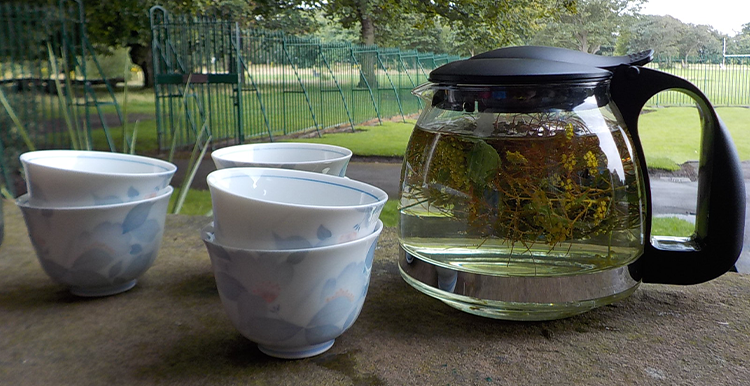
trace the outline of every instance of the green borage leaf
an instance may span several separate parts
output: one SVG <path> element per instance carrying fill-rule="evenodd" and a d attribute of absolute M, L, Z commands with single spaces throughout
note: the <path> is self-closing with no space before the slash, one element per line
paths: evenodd
<path fill-rule="evenodd" d="M 483 141 L 476 141 L 468 157 L 468 178 L 474 183 L 480 185 L 486 185 L 497 173 L 501 164 L 501 160 L 500 156 L 494 148 Z"/>

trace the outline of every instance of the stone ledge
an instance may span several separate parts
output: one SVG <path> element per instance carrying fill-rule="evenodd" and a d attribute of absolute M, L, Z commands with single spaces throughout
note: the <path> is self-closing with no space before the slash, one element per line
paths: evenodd
<path fill-rule="evenodd" d="M 750 377 L 750 324 L 750 276 L 729 273 L 716 280 L 696 286 L 642 285 L 631 298 L 572 318 L 549 322 L 510 322 L 481 318 L 460 312 L 414 290 L 398 274 L 396 229 L 386 228 L 377 249 L 369 293 L 359 320 L 324 355 L 302 360 L 285 361 L 267 357 L 233 328 L 223 311 L 215 286 L 207 253 L 199 236 L 199 230 L 210 218 L 169 215 L 163 245 L 156 263 L 131 291 L 111 297 L 88 300 L 74 297 L 43 274 L 27 236 L 22 217 L 13 204 L 5 201 L 6 239 L 0 250 L 0 384 L 17 385 L 147 385 L 168 384 L 191 385 L 257 384 L 320 385 L 402 385 L 469 384 L 492 385 L 594 384 L 745 385 Z"/>

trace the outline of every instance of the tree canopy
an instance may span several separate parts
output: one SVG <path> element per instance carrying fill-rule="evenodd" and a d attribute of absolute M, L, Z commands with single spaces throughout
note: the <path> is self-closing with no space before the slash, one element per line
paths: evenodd
<path fill-rule="evenodd" d="M 750 55 L 750 21 L 749 23 L 744 24 L 739 34 L 732 38 L 727 40 L 727 54 L 733 54 Z"/>
<path fill-rule="evenodd" d="M 651 48 L 660 54 L 680 57 L 721 53 L 725 38 L 727 53 L 750 53 L 750 23 L 745 24 L 741 33 L 733 38 L 723 35 L 709 27 L 686 24 L 669 16 L 639 15 L 640 6 L 646 0 L 504 0 L 489 2 L 485 0 L 106 0 L 86 0 L 85 9 L 89 38 L 98 47 L 129 47 L 132 61 L 148 74 L 151 64 L 149 9 L 158 3 L 173 14 L 210 14 L 229 17 L 245 26 L 284 31 L 289 34 L 341 37 L 358 43 L 466 56 L 507 45 L 536 44 L 572 48 L 592 53 L 623 54 Z M 31 3 L 57 5 L 58 0 L 27 0 Z"/>
<path fill-rule="evenodd" d="M 644 0 L 578 0 L 573 9 L 561 14 L 558 19 L 548 23 L 542 31 L 534 37 L 533 42 L 539 44 L 550 45 L 574 49 L 590 53 L 600 53 L 602 47 L 612 48 L 622 27 L 638 12 Z"/>
<path fill-rule="evenodd" d="M 646 49 L 651 48 L 659 55 L 667 57 L 681 57 L 686 61 L 688 56 L 706 56 L 722 54 L 723 39 L 727 37 L 707 25 L 696 25 L 684 23 L 670 16 L 660 16 L 648 15 L 641 16 L 627 28 L 628 41 L 623 45 L 627 52 L 635 52 Z"/>
<path fill-rule="evenodd" d="M 454 54 L 469 55 L 478 50 L 487 50 L 510 44 L 520 44 L 543 26 L 546 21 L 563 11 L 572 7 L 574 0 L 508 0 L 489 3 L 485 0 L 330 0 L 316 3 L 311 6 L 320 8 L 328 18 L 340 22 L 345 28 L 360 28 L 360 44 L 372 44 L 393 41 L 394 35 L 401 35 L 408 29 L 427 42 L 434 42 L 438 40 L 449 42 Z"/>

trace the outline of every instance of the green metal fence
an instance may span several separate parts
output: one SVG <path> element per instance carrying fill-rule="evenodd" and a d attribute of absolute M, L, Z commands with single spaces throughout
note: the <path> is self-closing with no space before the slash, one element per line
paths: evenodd
<path fill-rule="evenodd" d="M 11 176 L 19 169 L 18 155 L 28 149 L 11 117 L 16 116 L 37 149 L 82 147 L 87 142 L 91 142 L 91 129 L 102 128 L 108 135 L 106 114 L 110 116 L 110 122 L 119 126 L 122 118 L 109 81 L 100 75 L 102 71 L 86 35 L 83 8 L 81 0 L 60 0 L 58 7 L 32 6 L 26 4 L 0 3 L 0 90 L 5 103 L 0 105 L 0 163 L 4 180 L 11 193 L 15 194 Z M 103 87 L 109 91 L 102 93 L 94 90 Z M 114 148 L 110 138 L 110 148 Z"/>
<path fill-rule="evenodd" d="M 414 87 L 426 81 L 427 74 L 435 67 L 459 59 L 459 57 L 358 45 L 343 42 L 325 43 L 313 38 L 292 36 L 277 32 L 241 28 L 234 22 L 210 17 L 171 16 L 164 8 L 156 6 L 150 12 L 153 37 L 155 86 L 159 145 L 163 150 L 173 145 L 192 145 L 204 123 L 209 129 L 216 146 L 222 146 L 221 142 L 240 143 L 250 140 L 273 140 L 276 136 L 309 131 L 314 132 L 341 125 L 353 125 L 367 121 L 395 117 L 403 117 L 420 112 L 420 101 L 409 93 Z"/>
<path fill-rule="evenodd" d="M 696 58 L 698 57 L 680 58 L 656 56 L 653 62 L 648 66 L 686 79 L 697 86 L 715 106 L 750 106 L 750 57 L 740 57 L 726 58 L 719 56 Z M 649 105 L 662 106 L 694 106 L 693 100 L 683 93 L 670 91 L 658 94 L 649 101 Z"/>
<path fill-rule="evenodd" d="M 215 141 L 213 147 L 253 140 L 273 140 L 276 136 L 307 131 L 318 131 L 338 125 L 354 125 L 365 121 L 408 116 L 421 110 L 421 102 L 409 93 L 411 89 L 425 81 L 430 70 L 460 57 L 340 43 L 324 43 L 316 39 L 286 35 L 282 32 L 241 29 L 235 22 L 209 17 L 172 16 L 163 7 L 153 7 L 151 12 L 159 145 L 163 150 L 174 144 L 182 146 L 192 145 L 202 126 L 208 127 Z M 687 79 L 700 87 L 716 106 L 750 106 L 750 58 L 697 58 L 679 59 L 658 57 L 649 66 Z M 648 104 L 659 106 L 694 105 L 693 101 L 684 94 L 668 91 L 657 95 Z"/>

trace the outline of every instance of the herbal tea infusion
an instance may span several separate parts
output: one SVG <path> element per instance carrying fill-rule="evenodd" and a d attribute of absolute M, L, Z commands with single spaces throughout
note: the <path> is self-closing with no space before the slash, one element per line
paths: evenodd
<path fill-rule="evenodd" d="M 643 238 L 642 219 L 644 208 L 639 172 L 630 140 L 614 119 L 585 120 L 588 115 L 571 112 L 553 112 L 513 114 L 491 113 L 473 115 L 450 112 L 454 117 L 440 122 L 439 127 L 424 126 L 421 118 L 411 137 L 405 157 L 401 198 L 401 242 L 404 249 L 416 257 L 443 266 L 464 271 L 496 275 L 551 276 L 603 270 L 628 264 L 642 253 Z"/>

